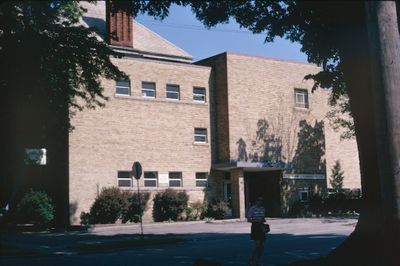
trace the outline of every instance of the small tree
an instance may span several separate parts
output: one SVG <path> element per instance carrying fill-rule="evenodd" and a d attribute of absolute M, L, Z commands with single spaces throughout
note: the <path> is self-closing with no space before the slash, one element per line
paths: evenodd
<path fill-rule="evenodd" d="M 339 160 L 336 160 L 335 164 L 332 169 L 331 177 L 330 182 L 331 185 L 333 190 L 336 192 L 342 192 L 343 188 L 344 171 L 341 171 L 341 166 Z"/>
<path fill-rule="evenodd" d="M 23 197 L 19 203 L 17 207 L 17 218 L 18 222 L 25 223 L 31 223 L 38 226 L 48 226 L 52 222 L 54 218 L 55 208 L 53 204 L 52 199 L 44 192 L 39 191 L 35 191 L 31 189 Z"/>

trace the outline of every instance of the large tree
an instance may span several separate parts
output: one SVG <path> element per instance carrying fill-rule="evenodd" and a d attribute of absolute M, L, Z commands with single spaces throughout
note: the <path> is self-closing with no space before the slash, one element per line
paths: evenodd
<path fill-rule="evenodd" d="M 48 189 L 56 204 L 57 224 L 68 222 L 68 197 L 68 132 L 70 128 L 69 119 L 74 112 L 85 107 L 91 108 L 104 105 L 105 99 L 100 81 L 101 77 L 115 79 L 125 75 L 109 60 L 114 56 L 119 56 L 104 43 L 97 40 L 94 29 L 82 27 L 78 22 L 84 10 L 79 5 L 78 1 L 14 1 L 0 3 L 0 88 L 3 100 L 0 109 L 0 121 L 2 129 L 0 133 L 2 156 L 0 171 L 1 190 L 0 195 L 0 208 L 15 204 L 16 194 L 21 193 L 20 189 L 27 184 L 43 183 L 54 184 Z M 24 152 L 26 148 L 47 148 L 48 163 L 47 167 L 32 167 L 24 164 Z M 26 177 L 35 172 L 31 178 Z"/>
<path fill-rule="evenodd" d="M 330 255 L 329 261 L 338 260 L 343 266 L 348 258 L 352 258 L 350 265 L 390 265 L 398 262 L 396 249 L 399 245 L 400 212 L 399 125 L 399 83 L 399 22 L 397 15 L 400 6 L 393 1 L 372 2 L 352 1 L 345 2 L 323 1 L 288 1 L 258 0 L 254 1 L 234 0 L 224 1 L 141 1 L 125 2 L 121 8 L 127 8 L 135 13 L 146 12 L 160 18 L 167 16 L 171 3 L 191 7 L 196 17 L 208 27 L 227 22 L 233 17 L 241 26 L 250 30 L 254 33 L 264 33 L 268 42 L 273 41 L 275 37 L 283 37 L 302 45 L 302 51 L 308 55 L 308 61 L 322 67 L 321 72 L 305 77 L 315 81 L 314 89 L 321 87 L 331 88 L 333 103 L 343 95 L 348 95 L 351 115 L 354 119 L 354 129 L 358 146 L 363 197 L 363 206 L 356 229 L 347 240 Z"/>

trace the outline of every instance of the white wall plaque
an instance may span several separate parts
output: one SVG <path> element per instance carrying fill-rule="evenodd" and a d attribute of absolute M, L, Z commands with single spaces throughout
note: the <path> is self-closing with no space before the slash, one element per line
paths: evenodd
<path fill-rule="evenodd" d="M 168 184 L 169 182 L 168 174 L 159 174 L 158 176 L 158 180 L 160 184 Z"/>

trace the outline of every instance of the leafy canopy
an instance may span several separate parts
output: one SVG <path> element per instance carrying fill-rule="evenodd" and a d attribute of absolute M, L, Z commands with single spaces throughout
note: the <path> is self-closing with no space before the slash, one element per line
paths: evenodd
<path fill-rule="evenodd" d="M 112 62 L 110 58 L 120 56 L 108 47 L 105 42 L 99 41 L 96 36 L 93 28 L 86 28 L 78 23 L 84 9 L 80 7 L 78 1 L 25 1 L 9 2 L 0 4 L 0 61 L 2 72 L 0 80 L 0 87 L 5 98 L 10 100 L 8 104 L 18 103 L 23 106 L 35 103 L 39 106 L 43 105 L 54 114 L 59 117 L 70 109 L 80 110 L 85 107 L 92 108 L 103 105 L 106 98 L 103 94 L 103 88 L 100 83 L 100 78 L 114 79 L 126 77 Z M 5 105 L 6 111 L 13 106 Z"/>

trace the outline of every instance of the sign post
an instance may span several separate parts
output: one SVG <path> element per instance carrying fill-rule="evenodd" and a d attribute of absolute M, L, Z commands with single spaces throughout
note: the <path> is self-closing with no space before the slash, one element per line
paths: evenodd
<path fill-rule="evenodd" d="M 142 174 L 142 167 L 140 163 L 136 161 L 132 166 L 132 173 L 133 177 L 137 180 L 137 192 L 138 196 L 139 212 L 139 218 L 141 229 L 141 239 L 143 239 L 143 230 L 142 215 L 141 198 L 139 186 L 139 180 Z"/>

